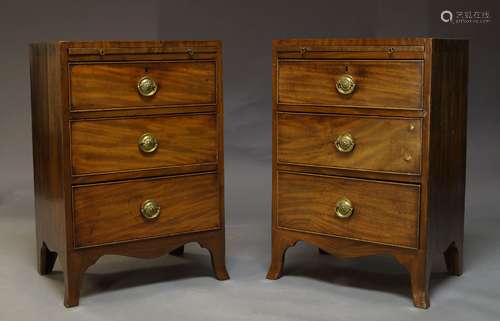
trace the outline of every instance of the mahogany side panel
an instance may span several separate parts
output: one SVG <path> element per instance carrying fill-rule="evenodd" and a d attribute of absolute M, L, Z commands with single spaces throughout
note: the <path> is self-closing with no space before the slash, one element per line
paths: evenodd
<path fill-rule="evenodd" d="M 465 203 L 467 130 L 468 41 L 433 39 L 432 44 L 432 82 L 430 134 L 429 185 L 429 214 L 432 226 L 432 240 L 435 245 L 433 252 L 444 255 L 450 274 L 461 275 L 462 273 Z"/>
<path fill-rule="evenodd" d="M 51 253 L 59 253 L 63 254 L 66 250 L 65 205 L 63 200 L 65 195 L 64 186 L 63 158 L 62 142 L 63 128 L 63 116 L 60 109 L 61 101 L 60 81 L 61 73 L 59 61 L 60 57 L 58 47 L 53 44 L 40 43 L 30 45 L 31 106 L 32 118 L 33 158 L 34 174 L 35 209 L 38 267 L 40 273 L 44 274 L 50 271 L 52 267 L 47 269 L 47 263 L 51 265 Z"/>

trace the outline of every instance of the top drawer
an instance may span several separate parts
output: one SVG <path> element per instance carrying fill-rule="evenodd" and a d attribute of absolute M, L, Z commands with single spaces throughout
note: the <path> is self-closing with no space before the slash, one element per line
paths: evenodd
<path fill-rule="evenodd" d="M 372 108 L 412 109 L 422 109 L 423 62 L 415 60 L 301 60 L 280 60 L 278 68 L 278 103 L 285 104 L 325 105 Z"/>
<path fill-rule="evenodd" d="M 72 110 L 88 110 L 175 105 L 210 104 L 216 104 L 216 63 L 211 61 L 176 62 L 172 62 L 102 63 L 80 64 L 69 64 L 71 97 L 70 101 Z"/>

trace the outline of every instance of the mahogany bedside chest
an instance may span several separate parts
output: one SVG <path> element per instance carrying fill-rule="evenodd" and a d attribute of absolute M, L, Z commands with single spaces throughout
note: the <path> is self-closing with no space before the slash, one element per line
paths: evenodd
<path fill-rule="evenodd" d="M 422 309 L 429 306 L 428 289 L 433 257 L 443 254 L 449 274 L 458 275 L 462 274 L 466 145 L 468 41 L 417 38 L 385 40 L 373 39 L 279 40 L 273 42 L 273 181 L 272 261 L 267 278 L 276 280 L 282 273 L 285 250 L 299 241 L 308 242 L 331 254 L 348 257 L 382 254 L 390 254 L 409 271 L 414 304 Z"/>
<path fill-rule="evenodd" d="M 223 124 L 221 46 L 220 41 L 147 41 L 141 42 L 99 41 L 43 43 L 31 45 L 31 70 L 36 229 L 39 274 L 50 273 L 58 255 L 64 272 L 65 288 L 64 304 L 68 307 L 78 305 L 80 286 L 85 270 L 102 256 L 109 254 L 149 258 L 169 253 L 182 255 L 184 243 L 196 242 L 209 250 L 216 279 L 228 279 L 225 264 L 224 206 L 223 193 Z"/>

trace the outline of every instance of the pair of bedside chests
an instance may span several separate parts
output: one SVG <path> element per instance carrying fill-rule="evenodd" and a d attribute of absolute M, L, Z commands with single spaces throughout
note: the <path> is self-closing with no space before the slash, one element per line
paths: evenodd
<path fill-rule="evenodd" d="M 468 41 L 421 38 L 407 39 L 358 39 L 280 40 L 273 42 L 273 145 L 272 260 L 267 279 L 278 279 L 282 273 L 285 251 L 301 240 L 318 247 L 321 252 L 345 257 L 390 254 L 409 271 L 414 305 L 423 308 L 429 307 L 429 281 L 434 255 L 443 253 L 448 271 L 456 276 L 462 273 L 465 177 L 468 51 Z M 165 254 L 182 255 L 184 243 L 197 242 L 210 252 L 215 277 L 219 280 L 229 279 L 225 264 L 222 58 L 220 41 L 100 41 L 43 43 L 31 45 L 31 80 L 37 252 L 39 274 L 50 274 L 58 255 L 64 274 L 66 307 L 78 305 L 80 285 L 85 271 L 102 256 L 110 254 L 149 258 Z"/>

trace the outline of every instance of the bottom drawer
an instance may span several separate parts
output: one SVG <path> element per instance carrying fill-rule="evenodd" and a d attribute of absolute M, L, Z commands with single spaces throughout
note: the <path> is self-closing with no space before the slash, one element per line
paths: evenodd
<path fill-rule="evenodd" d="M 277 209 L 277 227 L 301 231 L 373 242 L 413 248 L 417 248 L 420 189 L 418 185 L 405 184 L 346 178 L 319 175 L 279 172 L 278 176 Z"/>
<path fill-rule="evenodd" d="M 135 240 L 145 238 L 157 237 L 216 229 L 220 227 L 220 218 L 217 174 L 213 173 L 204 174 L 166 177 L 160 178 L 77 186 L 73 187 L 73 201 L 75 232 L 75 246 L 80 247 Z"/>

